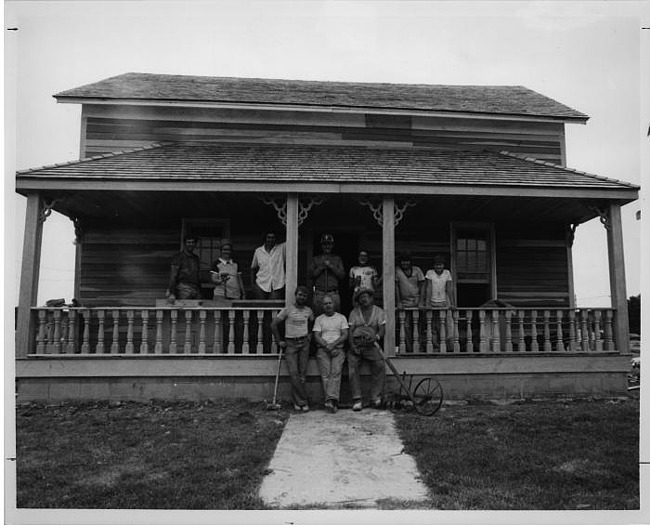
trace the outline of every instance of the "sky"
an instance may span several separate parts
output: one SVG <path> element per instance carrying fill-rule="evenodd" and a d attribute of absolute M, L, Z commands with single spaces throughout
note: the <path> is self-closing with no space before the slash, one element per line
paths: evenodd
<path fill-rule="evenodd" d="M 642 143 L 647 157 L 648 104 L 641 100 L 642 66 L 650 70 L 648 55 L 640 52 L 650 38 L 642 36 L 641 26 L 650 27 L 650 9 L 647 2 L 415 2 L 327 1 L 271 2 L 175 2 L 171 1 L 61 2 L 5 2 L 5 26 L 19 29 L 5 34 L 6 103 L 6 167 L 5 192 L 7 235 L 7 261 L 13 260 L 14 278 L 7 279 L 5 296 L 17 298 L 23 231 L 25 199 L 14 195 L 12 174 L 17 170 L 73 160 L 79 157 L 80 105 L 57 104 L 52 94 L 129 71 L 175 74 L 369 82 L 493 85 L 523 85 L 591 116 L 586 125 L 566 124 L 568 167 L 641 184 Z M 573 253 L 576 292 L 579 306 L 609 306 L 609 284 L 605 230 L 597 220 L 578 227 Z M 45 223 L 38 303 L 53 298 L 71 299 L 74 253 L 72 224 L 67 218 L 53 215 Z M 641 222 L 634 217 L 643 204 L 639 201 L 623 207 L 623 216 L 628 295 L 640 293 Z"/>

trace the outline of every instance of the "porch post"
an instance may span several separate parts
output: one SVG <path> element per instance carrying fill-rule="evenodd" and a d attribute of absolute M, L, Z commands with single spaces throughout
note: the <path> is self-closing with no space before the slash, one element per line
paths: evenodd
<path fill-rule="evenodd" d="M 615 320 L 615 339 L 616 349 L 622 354 L 630 354 L 629 341 L 629 319 L 628 314 L 624 259 L 624 253 L 620 204 L 612 201 L 609 205 L 609 218 L 607 230 L 607 237 L 611 299 L 612 307 L 616 309 Z"/>
<path fill-rule="evenodd" d="M 383 235 L 382 251 L 383 261 L 383 306 L 386 316 L 386 331 L 384 339 L 384 350 L 389 357 L 395 355 L 395 284 L 394 280 L 395 270 L 395 215 L 394 198 L 392 195 L 383 197 L 383 221 L 382 225 Z"/>
<path fill-rule="evenodd" d="M 16 332 L 16 341 L 15 358 L 26 357 L 34 345 L 34 333 L 35 327 L 30 308 L 36 305 L 37 298 L 41 251 L 43 223 L 41 216 L 41 196 L 37 193 L 29 193 L 27 201 L 20 284 Z"/>
<path fill-rule="evenodd" d="M 285 300 L 285 304 L 292 304 L 294 299 L 295 290 L 297 286 L 298 274 L 298 198 L 297 194 L 289 193 L 287 196 L 286 221 L 286 277 Z"/>

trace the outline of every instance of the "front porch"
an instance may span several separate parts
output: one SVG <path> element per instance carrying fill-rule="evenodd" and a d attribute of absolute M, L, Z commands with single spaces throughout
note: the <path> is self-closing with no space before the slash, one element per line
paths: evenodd
<path fill-rule="evenodd" d="M 247 291 L 253 286 L 245 273 L 266 228 L 286 232 L 286 302 L 292 301 L 296 285 L 308 283 L 308 269 L 323 231 L 332 232 L 347 271 L 355 262 L 357 249 L 366 248 L 384 281 L 375 298 L 388 315 L 384 349 L 399 369 L 418 376 L 437 375 L 448 398 L 611 394 L 624 393 L 629 351 L 620 207 L 636 196 L 636 189 L 597 181 L 603 188 L 581 187 L 581 177 L 559 167 L 502 154 L 457 154 L 322 148 L 202 147 L 153 147 L 127 155 L 124 165 L 110 168 L 120 155 L 27 172 L 19 177 L 19 186 L 28 199 L 16 343 L 17 396 L 24 399 L 197 397 L 213 395 L 258 398 L 270 398 L 278 359 L 264 326 L 283 304 L 212 306 L 208 278 L 202 304 L 191 307 L 157 305 L 168 285 L 169 261 L 188 231 L 198 233 L 207 247 L 201 259 L 205 277 L 224 237 L 232 239 Z M 43 222 L 53 208 L 74 220 L 78 248 L 75 289 L 81 308 L 43 308 L 35 306 Z M 572 284 L 571 241 L 577 224 L 599 216 L 607 232 L 611 308 L 576 308 Z M 456 284 L 458 310 L 399 310 L 395 298 L 396 255 L 404 249 L 413 253 L 413 264 L 428 270 L 434 253 L 445 255 Z M 198 154 L 214 161 L 207 173 L 180 173 L 169 167 L 178 164 L 201 171 L 191 160 Z M 309 370 L 310 391 L 316 401 L 322 393 L 314 361 Z M 226 174 L 216 170 L 225 153 L 235 159 Z M 351 309 L 350 289 L 341 291 L 344 315 Z M 405 338 L 407 318 L 416 326 L 411 347 Z M 567 178 L 567 187 L 556 186 L 560 176 Z M 348 158 L 349 167 L 333 169 Z"/>

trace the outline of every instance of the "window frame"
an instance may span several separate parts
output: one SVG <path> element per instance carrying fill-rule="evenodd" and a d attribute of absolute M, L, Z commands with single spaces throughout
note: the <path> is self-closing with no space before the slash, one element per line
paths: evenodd
<path fill-rule="evenodd" d="M 454 288 L 456 292 L 458 284 L 486 283 L 489 287 L 491 299 L 496 301 L 497 295 L 496 252 L 496 237 L 494 224 L 489 222 L 480 222 L 454 221 L 450 223 L 450 252 L 451 256 L 450 267 L 452 275 Z M 488 266 L 487 277 L 487 281 L 484 279 L 461 279 L 459 275 L 457 262 L 458 256 L 457 243 L 458 239 L 457 230 L 472 230 L 486 232 L 487 248 L 487 262 Z"/>

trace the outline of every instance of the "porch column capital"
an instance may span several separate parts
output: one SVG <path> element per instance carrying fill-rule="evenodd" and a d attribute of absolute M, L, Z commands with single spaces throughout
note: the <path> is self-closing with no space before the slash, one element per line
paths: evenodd
<path fill-rule="evenodd" d="M 62 199 L 52 199 L 48 200 L 42 199 L 41 204 L 39 208 L 39 214 L 38 219 L 40 223 L 44 223 L 51 214 L 53 206 Z"/>
<path fill-rule="evenodd" d="M 593 205 L 587 205 L 587 208 L 598 215 L 601 222 L 607 231 L 611 229 L 611 212 L 609 208 L 604 208 L 599 206 Z M 620 204 L 619 207 L 620 210 Z"/>

